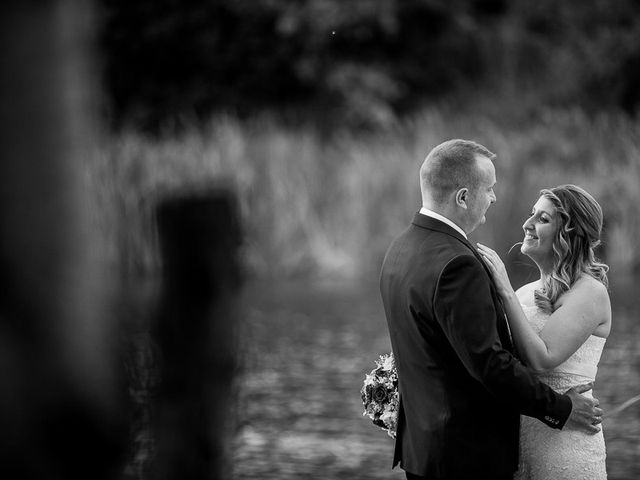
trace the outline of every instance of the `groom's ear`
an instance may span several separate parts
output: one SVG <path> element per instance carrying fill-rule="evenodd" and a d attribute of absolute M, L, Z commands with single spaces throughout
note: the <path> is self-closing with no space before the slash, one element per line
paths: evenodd
<path fill-rule="evenodd" d="M 468 195 L 469 193 L 467 188 L 462 188 L 456 192 L 455 199 L 457 205 L 465 209 L 467 209 L 467 203 Z"/>

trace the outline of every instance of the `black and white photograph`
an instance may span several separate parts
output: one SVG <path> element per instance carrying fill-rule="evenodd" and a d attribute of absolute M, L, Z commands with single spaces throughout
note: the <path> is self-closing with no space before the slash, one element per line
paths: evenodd
<path fill-rule="evenodd" d="M 640 475 L 640 3 L 634 0 L 181 0 L 6 0 L 0 12 L 0 479 L 26 480 L 636 480 Z"/>

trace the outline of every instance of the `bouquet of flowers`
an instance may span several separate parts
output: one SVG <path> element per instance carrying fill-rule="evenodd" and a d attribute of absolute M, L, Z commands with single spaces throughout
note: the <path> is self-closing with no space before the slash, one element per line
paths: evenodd
<path fill-rule="evenodd" d="M 379 360 L 376 360 L 376 367 L 370 373 L 365 375 L 365 379 L 361 392 L 362 399 L 364 406 L 363 416 L 367 416 L 372 420 L 374 424 L 387 432 L 390 437 L 395 438 L 396 434 L 399 401 L 398 382 L 398 378 L 393 355 L 391 352 L 390 354 L 380 356 Z"/>

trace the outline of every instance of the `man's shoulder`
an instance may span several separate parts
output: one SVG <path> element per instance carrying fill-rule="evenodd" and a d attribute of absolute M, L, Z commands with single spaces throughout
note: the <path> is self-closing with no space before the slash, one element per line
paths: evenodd
<path fill-rule="evenodd" d="M 467 257 L 472 261 L 474 255 L 469 246 L 457 237 L 441 231 L 419 227 L 412 224 L 393 239 L 384 258 L 405 264 L 405 268 L 417 267 L 422 268 L 427 265 L 429 271 L 440 270 L 454 258 L 460 256 Z"/>
<path fill-rule="evenodd" d="M 465 244 L 463 240 L 453 235 L 437 230 L 432 230 L 414 226 L 411 226 L 395 239 L 400 240 L 400 244 L 408 243 L 412 244 L 413 248 L 422 256 L 444 256 L 451 258 L 460 255 L 474 255 L 469 246 Z"/>
<path fill-rule="evenodd" d="M 453 271 L 457 272 L 464 271 L 474 273 L 484 272 L 484 267 L 481 262 L 467 247 L 463 249 L 456 249 L 447 259 L 446 263 L 443 264 L 442 269 L 442 273 Z"/>

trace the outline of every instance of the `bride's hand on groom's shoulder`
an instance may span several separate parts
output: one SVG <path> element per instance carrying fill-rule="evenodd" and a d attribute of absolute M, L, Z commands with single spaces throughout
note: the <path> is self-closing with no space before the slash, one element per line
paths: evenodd
<path fill-rule="evenodd" d="M 504 298 L 514 293 L 504 264 L 497 253 L 492 249 L 482 244 L 477 243 L 477 250 L 487 266 L 496 284 L 499 294 Z"/>
<path fill-rule="evenodd" d="M 603 414 L 603 410 L 599 407 L 599 403 L 598 399 L 585 396 L 582 394 L 592 389 L 593 383 L 581 385 L 569 389 L 566 393 L 570 398 L 572 403 L 572 411 L 566 423 L 567 427 L 584 431 L 591 434 L 595 434 L 601 431 L 601 425 Z"/>

